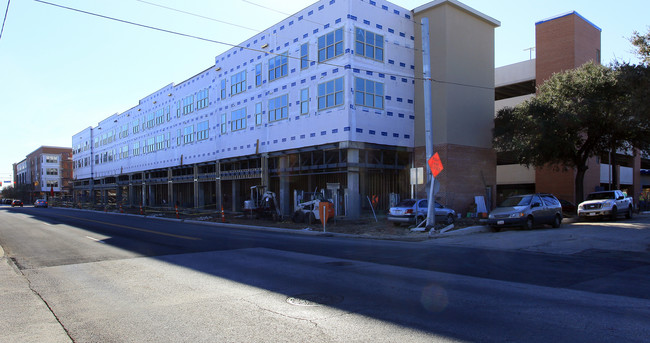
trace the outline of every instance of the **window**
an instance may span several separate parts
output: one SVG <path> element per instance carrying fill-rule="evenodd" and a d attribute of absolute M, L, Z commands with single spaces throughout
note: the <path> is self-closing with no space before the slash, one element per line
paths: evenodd
<path fill-rule="evenodd" d="M 58 156 L 46 156 L 45 158 L 45 162 L 48 163 L 58 163 Z"/>
<path fill-rule="evenodd" d="M 204 121 L 197 124 L 197 141 L 204 140 L 208 139 L 209 135 L 209 123 L 208 121 Z"/>
<path fill-rule="evenodd" d="M 231 96 L 241 93 L 246 90 L 246 71 L 241 71 L 231 77 Z"/>
<path fill-rule="evenodd" d="M 58 180 L 46 180 L 46 186 L 49 187 L 59 187 L 58 184 Z"/>
<path fill-rule="evenodd" d="M 181 129 L 177 129 L 177 133 L 176 137 L 177 141 L 177 146 L 180 146 L 182 143 L 182 134 Z"/>
<path fill-rule="evenodd" d="M 301 90 L 300 101 L 300 113 L 303 114 L 308 114 L 309 112 L 309 89 L 305 88 Z"/>
<path fill-rule="evenodd" d="M 309 45 L 306 43 L 301 45 L 300 50 L 301 59 L 300 57 L 301 64 L 301 69 L 307 69 L 309 66 L 310 61 L 309 60 Z"/>
<path fill-rule="evenodd" d="M 121 130 L 119 135 L 120 139 L 128 137 L 128 124 L 126 124 L 121 126 Z M 80 151 L 80 146 L 79 149 Z"/>
<path fill-rule="evenodd" d="M 149 153 L 155 151 L 155 143 L 156 141 L 154 137 L 151 137 L 147 139 L 147 143 L 145 147 L 145 153 Z"/>
<path fill-rule="evenodd" d="M 231 113 L 231 131 L 234 131 L 244 129 L 246 126 L 246 107 L 236 110 Z"/>
<path fill-rule="evenodd" d="M 269 100 L 268 107 L 268 117 L 270 122 L 285 119 L 288 117 L 288 95 L 282 95 L 284 96 L 277 97 Z"/>
<path fill-rule="evenodd" d="M 132 132 L 135 134 L 139 132 L 140 130 L 139 120 L 137 119 L 133 121 L 131 125 L 132 125 Z"/>
<path fill-rule="evenodd" d="M 179 118 L 181 117 L 181 109 L 182 107 L 181 102 L 180 100 L 176 102 L 177 106 L 176 113 L 176 117 Z"/>
<path fill-rule="evenodd" d="M 155 125 L 159 125 L 164 123 L 165 121 L 165 114 L 163 109 L 160 109 L 154 112 L 155 118 Z"/>
<path fill-rule="evenodd" d="M 318 61 L 321 62 L 335 57 L 343 54 L 343 29 L 341 28 L 322 36 L 318 38 Z"/>
<path fill-rule="evenodd" d="M 196 105 L 197 109 L 201 109 L 207 107 L 209 103 L 208 96 L 208 90 L 207 88 L 202 90 L 197 93 L 197 103 Z"/>
<path fill-rule="evenodd" d="M 135 156 L 140 155 L 140 146 L 139 142 L 135 142 L 133 145 L 132 151 L 132 155 Z"/>
<path fill-rule="evenodd" d="M 221 117 L 221 133 L 224 134 L 227 132 L 227 116 L 226 114 L 222 114 Z"/>
<path fill-rule="evenodd" d="M 261 86 L 262 84 L 262 64 L 260 63 L 255 66 L 255 85 L 257 86 Z"/>
<path fill-rule="evenodd" d="M 190 113 L 194 111 L 194 95 L 189 95 L 183 99 L 183 114 L 185 115 Z"/>
<path fill-rule="evenodd" d="M 46 175 L 58 175 L 58 168 L 46 168 Z"/>
<path fill-rule="evenodd" d="M 355 78 L 355 104 L 358 105 L 382 109 L 384 108 L 383 97 L 384 99 L 384 87 L 383 83 L 367 80 L 360 78 Z"/>
<path fill-rule="evenodd" d="M 166 144 L 165 139 L 165 135 L 163 134 L 159 134 L 161 135 L 157 135 L 155 139 L 155 150 L 161 150 L 167 147 Z"/>
<path fill-rule="evenodd" d="M 255 104 L 255 124 L 257 125 L 261 125 L 262 123 L 262 104 L 263 103 L 259 102 Z"/>
<path fill-rule="evenodd" d="M 221 99 L 225 99 L 226 97 L 226 79 L 222 79 L 221 82 Z"/>
<path fill-rule="evenodd" d="M 286 52 L 270 59 L 269 60 L 269 81 L 272 81 L 276 79 L 288 75 L 288 53 Z"/>
<path fill-rule="evenodd" d="M 343 78 L 339 78 L 334 80 L 319 84 L 318 87 L 318 109 L 320 110 L 336 106 L 343 105 Z"/>
<path fill-rule="evenodd" d="M 121 159 L 128 158 L 129 156 L 128 149 L 128 145 L 124 145 L 126 146 L 123 146 L 120 153 L 120 157 Z"/>
<path fill-rule="evenodd" d="M 185 145 L 194 141 L 194 126 L 192 125 L 185 127 L 184 130 L 183 141 Z"/>
<path fill-rule="evenodd" d="M 383 61 L 383 55 L 384 51 L 383 46 L 384 40 L 383 36 L 358 28 L 356 28 L 355 33 L 356 41 L 355 50 L 355 54 L 380 61 Z"/>

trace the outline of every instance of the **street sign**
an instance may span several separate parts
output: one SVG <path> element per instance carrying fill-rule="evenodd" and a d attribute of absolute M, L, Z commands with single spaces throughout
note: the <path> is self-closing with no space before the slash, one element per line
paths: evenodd
<path fill-rule="evenodd" d="M 428 160 L 428 164 L 430 168 L 432 175 L 435 177 L 444 169 L 438 153 L 436 153 Z"/>

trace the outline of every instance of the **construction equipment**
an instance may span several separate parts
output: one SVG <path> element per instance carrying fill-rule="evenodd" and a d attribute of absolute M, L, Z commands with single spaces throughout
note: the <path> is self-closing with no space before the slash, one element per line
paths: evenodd
<path fill-rule="evenodd" d="M 244 208 L 255 218 L 270 218 L 275 221 L 280 221 L 283 219 L 277 203 L 276 193 L 266 190 L 266 186 L 250 186 L 251 194 L 250 200 L 246 200 L 244 203 Z"/>
<path fill-rule="evenodd" d="M 296 201 L 294 205 L 294 212 L 291 219 L 296 223 L 306 222 L 307 223 L 314 223 L 318 220 L 321 221 L 321 216 L 319 212 L 320 204 L 322 202 L 327 202 L 332 203 L 331 199 L 326 199 L 322 191 L 320 192 L 316 191 L 316 192 L 309 194 L 303 192 L 302 197 L 296 193 L 294 197 Z M 327 218 L 333 218 L 335 214 L 333 206 L 327 206 Z M 309 197 L 311 194 L 311 200 L 309 200 L 302 202 L 303 199 Z"/>

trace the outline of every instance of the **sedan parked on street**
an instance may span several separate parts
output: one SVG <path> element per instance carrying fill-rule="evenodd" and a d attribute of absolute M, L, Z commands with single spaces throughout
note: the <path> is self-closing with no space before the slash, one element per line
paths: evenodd
<path fill-rule="evenodd" d="M 549 224 L 556 228 L 560 226 L 562 221 L 562 207 L 559 200 L 551 194 L 536 193 L 538 194 L 517 195 L 509 197 L 490 213 L 488 219 L 488 224 L 492 227 L 494 231 L 499 231 L 500 227 L 516 226 L 520 226 L 526 229 L 532 229 L 534 226 L 542 224 Z"/>
<path fill-rule="evenodd" d="M 40 207 L 47 208 L 48 206 L 48 204 L 46 200 L 42 199 L 37 199 L 34 204 L 34 207 Z"/>
<path fill-rule="evenodd" d="M 407 199 L 401 201 L 395 206 L 390 208 L 387 219 L 395 225 L 398 226 L 403 223 L 408 224 L 418 224 L 426 219 L 428 210 L 428 199 Z M 436 222 L 441 222 L 449 225 L 454 222 L 456 215 L 455 210 L 447 208 L 435 201 L 435 218 Z"/>
<path fill-rule="evenodd" d="M 20 200 L 13 200 L 11 204 L 12 207 L 18 206 L 23 207 L 23 202 Z"/>

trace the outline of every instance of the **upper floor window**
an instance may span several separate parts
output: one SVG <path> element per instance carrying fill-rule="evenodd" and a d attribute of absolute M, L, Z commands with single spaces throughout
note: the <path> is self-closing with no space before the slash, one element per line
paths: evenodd
<path fill-rule="evenodd" d="M 255 66 L 255 85 L 257 86 L 261 86 L 262 84 L 262 64 L 260 63 Z"/>
<path fill-rule="evenodd" d="M 355 54 L 380 61 L 383 61 L 384 51 L 384 39 L 382 35 L 376 34 L 356 27 L 355 34 L 355 38 L 356 42 L 355 47 Z"/>
<path fill-rule="evenodd" d="M 224 134 L 227 132 L 227 116 L 225 113 L 221 115 L 221 133 Z"/>
<path fill-rule="evenodd" d="M 318 61 L 321 62 L 335 57 L 343 54 L 343 29 L 341 28 L 322 36 L 318 38 Z"/>
<path fill-rule="evenodd" d="M 231 131 L 234 131 L 244 129 L 246 126 L 246 107 L 236 110 L 231 113 Z"/>
<path fill-rule="evenodd" d="M 194 127 L 195 126 L 191 125 L 184 128 L 183 137 L 183 141 L 185 145 L 194 141 Z"/>
<path fill-rule="evenodd" d="M 300 56 L 301 65 L 301 69 L 307 69 L 309 66 L 310 61 L 309 60 L 309 45 L 306 43 L 301 45 L 300 49 L 300 53 L 301 57 Z"/>
<path fill-rule="evenodd" d="M 320 110 L 341 105 L 343 104 L 343 78 L 339 78 L 318 85 L 318 109 Z"/>
<path fill-rule="evenodd" d="M 208 90 L 207 88 L 202 90 L 197 93 L 197 109 L 201 109 L 207 107 L 209 103 L 209 98 L 208 100 L 209 95 Z"/>
<path fill-rule="evenodd" d="M 160 109 L 154 112 L 155 118 L 155 124 L 158 125 L 159 125 L 165 122 L 165 116 L 164 109 Z"/>
<path fill-rule="evenodd" d="M 274 98 L 269 100 L 268 107 L 268 111 L 269 121 L 275 121 L 288 118 L 288 95 L 285 94 L 279 97 Z"/>
<path fill-rule="evenodd" d="M 133 121 L 131 125 L 132 127 L 132 132 L 135 134 L 139 132 L 140 130 L 140 126 L 139 119 L 137 119 Z"/>
<path fill-rule="evenodd" d="M 355 78 L 355 104 L 358 105 L 382 109 L 384 108 L 384 84 L 382 83 L 364 79 L 360 78 Z"/>
<path fill-rule="evenodd" d="M 269 59 L 269 81 L 272 81 L 276 79 L 288 75 L 288 54 L 289 53 L 285 52 Z"/>
<path fill-rule="evenodd" d="M 232 76 L 231 77 L 231 96 L 243 92 L 246 88 L 246 71 L 244 70 Z"/>
<path fill-rule="evenodd" d="M 301 89 L 300 102 L 300 113 L 303 114 L 308 114 L 309 112 L 309 88 L 303 88 L 305 89 Z"/>
<path fill-rule="evenodd" d="M 197 124 L 197 141 L 208 139 L 209 135 L 209 123 L 208 121 L 204 121 Z"/>
<path fill-rule="evenodd" d="M 183 115 L 188 114 L 194 111 L 194 95 L 189 95 L 183 99 Z"/>
<path fill-rule="evenodd" d="M 46 168 L 46 175 L 58 175 L 58 168 Z"/>
<path fill-rule="evenodd" d="M 58 156 L 45 156 L 45 162 L 48 163 L 58 163 Z"/>
<path fill-rule="evenodd" d="M 226 97 L 226 79 L 222 79 L 221 82 L 221 99 L 225 99 Z"/>
<path fill-rule="evenodd" d="M 257 125 L 261 125 L 262 123 L 262 104 L 263 103 L 259 102 L 255 104 L 255 124 Z"/>

